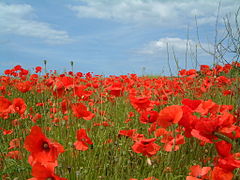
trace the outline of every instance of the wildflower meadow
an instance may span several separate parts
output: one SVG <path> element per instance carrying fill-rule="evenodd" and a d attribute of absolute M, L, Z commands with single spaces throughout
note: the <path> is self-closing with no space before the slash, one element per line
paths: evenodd
<path fill-rule="evenodd" d="M 240 179 L 239 169 L 240 165 L 240 95 L 239 76 L 240 62 L 234 62 L 228 64 L 215 66 L 201 65 L 198 70 L 194 69 L 183 69 L 175 76 L 139 76 L 132 74 L 106 77 L 92 73 L 68 72 L 61 74 L 54 72 L 47 72 L 45 68 L 38 66 L 32 71 L 25 69 L 19 65 L 4 71 L 4 75 L 0 76 L 0 170 L 0 178 L 4 180 L 25 180 L 95 180 L 99 179 L 120 180 L 223 180 Z"/>

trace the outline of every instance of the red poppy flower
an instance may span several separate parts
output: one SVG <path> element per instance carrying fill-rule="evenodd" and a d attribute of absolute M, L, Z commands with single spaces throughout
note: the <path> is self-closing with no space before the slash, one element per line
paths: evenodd
<path fill-rule="evenodd" d="M 201 72 L 205 74 L 207 74 L 210 70 L 210 66 L 206 65 L 201 65 L 200 68 Z"/>
<path fill-rule="evenodd" d="M 114 84 L 106 88 L 107 91 L 109 91 L 109 94 L 114 96 L 119 97 L 123 95 L 123 88 L 121 83 L 114 83 Z"/>
<path fill-rule="evenodd" d="M 1 87 L 0 85 L 0 92 L 3 96 L 4 95 L 6 94 L 6 86 L 2 85 Z"/>
<path fill-rule="evenodd" d="M 221 93 L 225 96 L 229 95 L 233 96 L 234 95 L 234 91 L 230 90 L 225 90 Z"/>
<path fill-rule="evenodd" d="M 219 125 L 222 127 L 230 127 L 234 124 L 236 120 L 234 116 L 228 112 L 226 112 L 226 111 L 222 113 L 219 119 Z"/>
<path fill-rule="evenodd" d="M 133 136 L 136 132 L 138 130 L 134 129 L 129 129 L 131 130 L 120 130 L 118 134 L 120 136 L 122 136 L 131 137 L 129 138 L 133 137 Z"/>
<path fill-rule="evenodd" d="M 29 91 L 29 89 L 30 91 L 32 87 L 32 83 L 29 81 L 24 81 L 26 82 L 21 82 L 16 84 L 15 86 L 20 92 L 25 93 Z"/>
<path fill-rule="evenodd" d="M 6 98 L 2 96 L 0 96 L 0 112 L 4 112 L 8 110 L 9 106 L 11 105 L 11 101 Z"/>
<path fill-rule="evenodd" d="M 142 111 L 140 118 L 140 122 L 144 124 L 149 123 L 155 123 L 153 122 L 157 121 L 158 116 L 158 112 L 156 111 L 144 111 L 143 113 Z"/>
<path fill-rule="evenodd" d="M 232 69 L 232 65 L 229 64 L 225 64 L 223 68 L 223 71 L 226 73 L 230 73 L 228 72 Z"/>
<path fill-rule="evenodd" d="M 234 169 L 239 168 L 240 168 L 240 153 L 234 153 L 236 154 L 227 155 L 229 156 L 217 158 L 216 162 L 216 166 L 217 166 L 227 171 L 231 171 L 231 173 Z"/>
<path fill-rule="evenodd" d="M 209 179 L 209 176 L 211 172 L 211 167 L 205 167 L 201 168 L 199 165 L 195 165 L 191 167 L 190 166 L 190 171 L 192 171 L 188 174 L 191 176 L 187 176 L 186 180 L 196 180 Z"/>
<path fill-rule="evenodd" d="M 172 123 L 176 124 L 177 123 L 180 121 L 183 115 L 183 112 L 181 106 L 177 105 L 171 105 L 173 106 L 169 106 L 161 110 L 158 117 L 158 125 L 164 128 L 165 128 L 169 127 Z"/>
<path fill-rule="evenodd" d="M 216 142 L 215 145 L 217 151 L 219 155 L 223 157 L 227 157 L 227 156 L 231 155 L 232 144 L 229 143 L 225 141 L 218 141 L 220 142 Z"/>
<path fill-rule="evenodd" d="M 148 129 L 148 131 L 149 135 L 156 131 L 157 127 L 157 122 L 153 122 L 155 123 L 152 123 Z"/>
<path fill-rule="evenodd" d="M 34 164 L 35 162 L 46 163 L 55 163 L 57 159 L 59 154 L 64 152 L 64 149 L 62 145 L 56 142 L 53 142 L 48 139 L 42 132 L 41 128 L 37 126 L 33 126 L 30 133 L 26 138 L 24 143 L 24 147 L 31 153 L 29 157 L 30 164 Z"/>
<path fill-rule="evenodd" d="M 164 148 L 164 150 L 168 152 L 175 151 L 179 150 L 180 147 L 179 146 L 180 144 L 184 144 L 185 143 L 184 136 L 183 136 L 179 134 L 175 137 L 175 138 L 170 135 L 168 135 L 164 136 L 161 140 L 162 143 L 165 143 Z"/>
<path fill-rule="evenodd" d="M 10 130 L 2 129 L 3 131 L 3 135 L 9 135 L 13 133 L 13 130 Z"/>
<path fill-rule="evenodd" d="M 90 120 L 95 116 L 92 112 L 88 111 L 86 106 L 84 104 L 80 103 L 76 103 L 72 104 L 72 110 L 74 115 L 78 118 L 82 118 L 86 120 Z"/>
<path fill-rule="evenodd" d="M 172 133 L 168 131 L 164 128 L 159 128 L 157 129 L 156 129 L 155 133 L 155 137 L 159 137 Z"/>
<path fill-rule="evenodd" d="M 195 69 L 191 69 L 187 71 L 186 74 L 187 75 L 193 77 L 195 77 L 197 75 L 197 71 Z"/>
<path fill-rule="evenodd" d="M 61 110 L 63 114 L 67 114 L 70 103 L 70 101 L 66 99 L 63 99 L 61 103 L 60 102 L 61 108 Z"/>
<path fill-rule="evenodd" d="M 92 95 L 93 91 L 90 91 L 84 90 L 88 87 L 84 85 L 78 85 L 80 86 L 75 86 L 74 89 L 74 94 L 72 95 L 76 96 L 75 95 L 79 97 L 79 98 L 84 100 L 88 100 L 91 95 Z"/>
<path fill-rule="evenodd" d="M 12 105 L 13 111 L 21 115 L 25 112 L 27 105 L 26 107 L 25 101 L 21 98 L 15 98 L 12 103 Z"/>
<path fill-rule="evenodd" d="M 130 99 L 131 104 L 132 104 L 135 109 L 141 112 L 142 111 L 150 110 L 151 108 L 151 104 L 150 97 L 145 96 L 141 97 L 137 97 L 131 96 Z"/>
<path fill-rule="evenodd" d="M 33 165 L 32 170 L 32 176 L 34 177 L 27 180 L 67 180 L 66 178 L 62 178 L 58 176 L 54 173 L 54 167 L 43 165 L 39 163 L 37 163 Z"/>
<path fill-rule="evenodd" d="M 8 69 L 7 68 L 4 72 L 5 75 L 10 75 L 12 72 L 12 70 Z"/>
<path fill-rule="evenodd" d="M 15 71 L 17 71 L 22 70 L 22 66 L 21 65 L 17 65 L 12 69 Z"/>
<path fill-rule="evenodd" d="M 231 84 L 231 80 L 224 76 L 220 76 L 216 78 L 216 82 L 217 81 L 219 87 L 223 86 L 224 85 Z"/>
<path fill-rule="evenodd" d="M 8 115 L 11 111 L 10 107 L 11 103 L 11 101 L 6 98 L 2 96 L 0 96 L 0 117 L 5 118 L 5 119 L 8 118 Z"/>
<path fill-rule="evenodd" d="M 92 140 L 89 138 L 87 134 L 85 129 L 79 129 L 77 132 L 77 140 L 74 144 L 74 145 L 77 150 L 84 151 L 88 150 L 88 144 L 93 144 Z"/>
<path fill-rule="evenodd" d="M 200 103 L 199 105 L 196 109 L 195 111 L 201 113 L 203 115 L 204 115 L 208 114 L 211 109 L 215 107 L 213 106 L 216 106 L 216 102 L 215 104 L 210 98 L 208 101 L 202 101 L 201 105 Z"/>
<path fill-rule="evenodd" d="M 201 103 L 203 101 L 199 100 L 195 100 L 187 99 L 183 99 L 182 102 L 183 105 L 188 106 L 191 110 L 195 110 Z"/>
<path fill-rule="evenodd" d="M 26 75 L 30 74 L 29 73 L 29 71 L 25 69 L 21 69 L 20 74 L 19 72 L 19 77 L 24 78 L 26 78 Z"/>
<path fill-rule="evenodd" d="M 179 71 L 178 75 L 183 76 L 185 76 L 187 71 L 186 69 L 183 69 Z"/>
<path fill-rule="evenodd" d="M 197 120 L 197 117 L 194 115 L 193 114 L 192 109 L 188 106 L 184 105 L 183 107 L 182 105 L 183 115 L 181 119 L 178 123 L 179 125 L 184 127 L 185 129 L 184 135 L 189 138 L 192 137 L 191 132 L 194 127 Z"/>
<path fill-rule="evenodd" d="M 42 67 L 38 66 L 35 68 L 35 72 L 37 73 L 42 71 Z"/>
<path fill-rule="evenodd" d="M 34 74 L 30 75 L 30 81 L 34 82 L 32 83 L 35 84 L 36 84 L 38 80 L 39 76 L 37 74 Z"/>
<path fill-rule="evenodd" d="M 211 174 L 211 180 L 232 180 L 233 176 L 233 173 L 230 171 L 228 171 L 219 167 L 214 167 L 214 168 Z"/>
<path fill-rule="evenodd" d="M 194 128 L 191 132 L 191 135 L 197 138 L 202 141 L 209 143 L 213 143 L 213 139 L 217 137 L 213 134 L 218 130 L 219 124 L 219 123 L 218 119 L 202 118 L 201 118 L 197 120 Z"/>
<path fill-rule="evenodd" d="M 146 139 L 144 135 L 145 134 L 134 133 L 131 138 L 132 140 L 137 142 L 138 141 L 142 141 L 140 140 Z"/>
<path fill-rule="evenodd" d="M 77 71 L 76 76 L 80 78 L 83 77 L 83 73 L 82 72 L 78 72 Z"/>
<path fill-rule="evenodd" d="M 139 141 L 135 142 L 135 143 L 132 147 L 132 148 L 134 152 L 144 154 L 142 155 L 146 156 L 150 157 L 154 155 L 160 150 L 160 146 L 158 144 L 154 143 L 156 140 L 156 138 L 152 138 L 150 139 L 143 139 Z"/>
<path fill-rule="evenodd" d="M 218 74 L 223 71 L 223 67 L 221 65 L 217 65 L 212 69 L 214 70 L 216 74 Z"/>

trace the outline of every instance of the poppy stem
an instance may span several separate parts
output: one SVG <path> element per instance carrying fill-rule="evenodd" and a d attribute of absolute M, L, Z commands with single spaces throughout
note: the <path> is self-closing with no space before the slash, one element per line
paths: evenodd
<path fill-rule="evenodd" d="M 216 132 L 214 132 L 214 135 L 218 137 L 218 138 L 223 140 L 229 143 L 234 144 L 234 141 L 230 138 L 220 133 Z"/>

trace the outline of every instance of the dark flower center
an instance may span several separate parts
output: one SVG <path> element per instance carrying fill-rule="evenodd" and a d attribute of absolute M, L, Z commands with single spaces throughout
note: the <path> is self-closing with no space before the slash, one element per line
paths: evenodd
<path fill-rule="evenodd" d="M 143 142 L 143 145 L 148 145 L 150 143 L 148 142 Z"/>
<path fill-rule="evenodd" d="M 43 142 L 42 147 L 45 151 L 49 151 L 50 149 L 49 144 L 47 142 Z M 48 180 L 48 179 L 47 178 L 47 180 Z"/>

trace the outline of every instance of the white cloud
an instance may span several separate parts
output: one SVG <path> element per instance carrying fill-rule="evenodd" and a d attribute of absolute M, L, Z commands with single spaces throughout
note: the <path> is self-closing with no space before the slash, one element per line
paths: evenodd
<path fill-rule="evenodd" d="M 152 41 L 145 45 L 143 48 L 136 51 L 135 52 L 139 54 L 143 54 L 155 56 L 162 55 L 167 53 L 167 44 L 168 46 L 170 54 L 172 51 L 173 50 L 178 53 L 185 53 L 186 51 L 187 46 L 186 46 L 188 43 L 188 49 L 195 49 L 196 45 L 199 49 L 200 48 L 200 44 L 198 42 L 191 40 L 184 39 L 178 38 L 172 38 L 166 37 L 168 38 L 162 38 L 156 41 Z M 201 46 L 207 50 L 212 49 L 213 49 L 213 46 L 209 44 L 205 43 L 201 43 Z"/>
<path fill-rule="evenodd" d="M 24 4 L 8 4 L 0 3 L 0 33 L 14 34 L 24 36 L 39 38 L 43 39 L 46 42 L 50 44 L 61 44 L 68 43 L 72 41 L 67 32 L 59 30 L 52 28 L 50 24 L 33 20 L 32 20 L 34 15 L 34 13 L 33 15 L 34 10 L 30 5 Z"/>
<path fill-rule="evenodd" d="M 90 0 L 92 1 L 84 0 L 78 0 L 84 4 L 80 5 L 70 5 L 69 8 L 76 12 L 77 16 L 81 18 L 89 18 L 110 19 L 118 21 L 127 23 L 154 24 L 162 26 L 171 26 L 180 27 L 184 25 L 191 24 L 195 23 L 195 14 L 198 18 L 199 24 L 203 24 L 214 23 L 216 19 L 217 10 L 219 2 L 214 0 L 210 1 L 202 0 L 194 0 L 190 1 L 186 0 L 171 0 L 167 1 L 153 0 L 120 0 L 122 1 L 114 0 Z M 221 15 L 231 12 L 240 4 L 237 0 L 222 0 L 221 7 Z"/>

